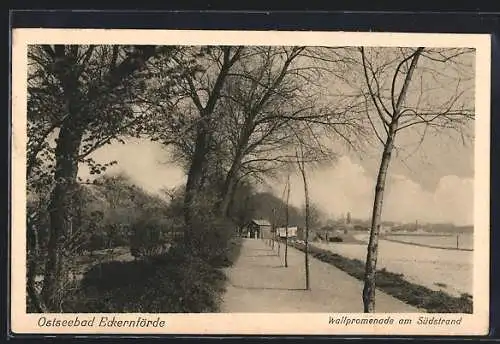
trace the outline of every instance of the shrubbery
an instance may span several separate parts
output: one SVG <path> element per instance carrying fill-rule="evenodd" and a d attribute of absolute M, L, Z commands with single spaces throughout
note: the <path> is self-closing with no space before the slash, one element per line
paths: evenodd
<path fill-rule="evenodd" d="M 190 231 L 195 242 L 196 253 L 187 249 L 181 237 L 176 237 L 172 234 L 180 230 L 174 224 L 182 221 L 179 217 L 169 218 L 161 217 L 154 213 L 144 213 L 146 215 L 138 217 L 131 227 L 130 246 L 131 253 L 136 257 L 136 261 L 122 262 L 114 261 L 95 265 L 85 274 L 79 290 L 66 302 L 65 311 L 72 312 L 217 312 L 225 287 L 226 276 L 219 268 L 230 266 L 238 257 L 241 244 L 241 240 L 234 237 L 234 225 L 231 221 L 218 218 L 209 213 L 204 215 L 204 221 L 197 221 Z M 169 250 L 159 249 L 168 246 Z"/>
<path fill-rule="evenodd" d="M 67 304 L 67 312 L 137 312 L 158 313 L 181 312 L 217 312 L 221 297 L 224 291 L 225 275 L 219 269 L 199 258 L 183 253 L 179 250 L 172 250 L 171 252 L 149 258 L 128 262 L 110 262 L 95 266 L 86 273 L 82 282 L 82 287 Z"/>
<path fill-rule="evenodd" d="M 77 258 L 78 263 L 68 260 L 68 271 L 76 267 L 83 276 L 65 295 L 62 307 L 63 312 L 216 312 L 224 290 L 225 276 L 220 268 L 230 266 L 238 256 L 241 242 L 234 238 L 235 224 L 216 215 L 213 199 L 202 198 L 196 206 L 198 216 L 187 231 L 183 216 L 183 194 L 179 194 L 169 202 L 157 197 L 151 196 L 133 185 L 125 178 L 118 176 L 99 179 L 95 186 L 82 187 L 78 195 L 79 202 L 73 228 L 78 235 L 75 239 L 76 249 L 71 257 Z M 117 261 L 113 253 L 114 248 L 122 247 L 116 257 L 122 257 L 128 246 L 135 261 Z M 193 245 L 185 246 L 184 233 L 190 233 Z M 44 249 L 45 237 L 40 233 L 38 247 Z M 46 209 L 37 224 L 44 225 L 46 221 Z M 44 268 L 41 262 L 36 268 Z M 35 311 L 31 304 L 29 311 Z"/>
<path fill-rule="evenodd" d="M 130 250 L 132 255 L 137 258 L 143 256 L 150 256 L 160 254 L 166 251 L 167 245 L 171 239 L 168 236 L 170 229 L 169 222 L 161 218 L 146 214 L 138 219 L 132 226 L 130 236 Z"/>
<path fill-rule="evenodd" d="M 234 233 L 235 225 L 230 221 L 223 219 L 211 219 L 204 223 L 198 223 L 194 229 L 195 241 L 195 247 L 198 249 L 197 256 L 216 267 L 222 267 L 230 265 L 229 259 L 227 255 L 229 251 L 229 246 Z"/>

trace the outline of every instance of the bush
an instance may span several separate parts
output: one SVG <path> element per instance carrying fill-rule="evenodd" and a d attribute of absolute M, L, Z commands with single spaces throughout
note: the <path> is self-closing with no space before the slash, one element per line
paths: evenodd
<path fill-rule="evenodd" d="M 208 262 L 215 267 L 222 267 L 230 265 L 230 259 L 227 255 L 232 250 L 231 245 L 232 245 L 235 232 L 234 230 L 235 226 L 231 221 L 225 219 L 211 218 L 202 219 L 200 218 L 195 221 L 190 231 L 188 232 L 190 245 L 189 246 L 190 251 L 184 253 L 199 257 L 199 258 Z"/>
<path fill-rule="evenodd" d="M 218 269 L 232 265 L 239 255 L 241 246 L 241 238 L 226 236 L 224 230 L 228 230 L 229 223 L 212 222 L 204 228 L 216 231 L 215 233 L 205 233 L 204 242 L 200 247 L 205 256 L 197 255 L 187 252 L 183 244 L 174 242 L 168 253 L 154 255 L 128 262 L 113 261 L 95 265 L 84 275 L 80 289 L 67 300 L 64 308 L 65 312 L 85 313 L 92 312 L 144 312 L 148 313 L 189 312 L 217 312 L 220 304 L 225 287 L 226 275 Z M 132 253 L 138 255 L 134 248 L 131 248 Z"/>
<path fill-rule="evenodd" d="M 133 224 L 130 239 L 130 246 L 131 254 L 135 257 L 156 255 L 164 253 L 166 245 L 169 240 L 167 233 L 169 232 L 169 223 L 163 219 L 153 215 L 143 215 L 136 220 Z"/>
<path fill-rule="evenodd" d="M 336 236 L 328 238 L 328 241 L 331 242 L 343 242 L 343 238 L 338 236 Z"/>
<path fill-rule="evenodd" d="M 220 302 L 220 298 L 224 289 L 225 275 L 217 269 L 198 258 L 178 255 L 165 254 L 148 260 L 140 260 L 129 262 L 112 262 L 101 264 L 90 269 L 84 276 L 81 289 L 66 304 L 65 311 L 82 313 L 95 312 L 144 312 L 148 313 L 189 312 L 216 312 Z"/>
<path fill-rule="evenodd" d="M 226 259 L 227 265 L 225 266 L 232 266 L 240 256 L 242 243 L 242 238 L 240 237 L 235 237 L 230 240 L 229 245 L 229 249 L 228 247 L 226 258 L 227 256 L 227 261 Z"/>
<path fill-rule="evenodd" d="M 91 254 L 95 251 L 100 250 L 105 248 L 105 236 L 99 233 L 93 233 L 95 234 L 91 234 L 90 238 L 87 244 L 85 247 Z"/>

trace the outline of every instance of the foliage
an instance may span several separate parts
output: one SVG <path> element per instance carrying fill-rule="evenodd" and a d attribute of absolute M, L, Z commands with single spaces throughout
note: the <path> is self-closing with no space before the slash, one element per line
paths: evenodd
<path fill-rule="evenodd" d="M 144 79 L 153 75 L 154 71 L 149 65 L 138 61 L 146 62 L 149 58 L 157 63 L 175 51 L 175 47 L 159 49 L 149 46 L 70 45 L 66 46 L 33 45 L 28 48 L 29 67 L 28 72 L 28 145 L 27 160 L 28 176 L 37 180 L 49 178 L 55 167 L 54 155 L 59 129 L 68 123 L 77 126 L 83 133 L 78 160 L 89 165 L 93 173 L 100 174 L 111 162 L 100 165 L 87 156 L 103 145 L 109 144 L 114 140 L 120 141 L 120 136 L 127 135 L 137 136 L 144 130 L 142 122 L 153 115 L 152 109 L 144 106 L 138 111 L 137 107 L 141 102 L 139 96 L 148 91 L 148 85 Z M 164 78 L 171 74 L 165 68 Z M 169 89 L 163 82 L 163 93 Z M 156 59 L 151 57 L 157 53 Z"/>
<path fill-rule="evenodd" d="M 151 260 L 139 260 L 128 262 L 111 262 L 96 266 L 87 272 L 82 282 L 82 287 L 71 299 L 66 302 L 67 306 L 65 311 L 78 313 L 95 312 L 137 313 L 214 312 L 218 310 L 221 295 L 224 289 L 225 275 L 199 258 L 195 258 L 188 255 L 182 256 L 166 254 Z"/>
<path fill-rule="evenodd" d="M 144 214 L 132 224 L 130 239 L 130 250 L 134 257 L 149 256 L 161 253 L 166 250 L 170 238 L 168 236 L 170 233 L 169 221 L 163 219 L 158 217 L 153 217 L 149 214 Z"/>
<path fill-rule="evenodd" d="M 256 218 L 268 219 L 271 223 L 274 217 L 276 226 L 284 226 L 286 214 L 285 215 L 286 205 L 284 200 L 268 192 L 260 192 L 252 195 L 250 202 L 252 203 L 255 210 L 254 213 Z M 304 216 L 300 209 L 292 205 L 289 205 L 289 224 L 292 226 L 298 225 L 304 223 Z M 274 213 L 273 209 L 276 209 Z"/>
<path fill-rule="evenodd" d="M 205 256 L 198 256 L 184 250 L 182 245 L 173 246 L 167 253 L 152 255 L 147 259 L 139 259 L 127 262 L 113 261 L 95 265 L 85 274 L 79 289 L 65 300 L 64 312 L 76 312 L 80 313 L 95 312 L 140 312 L 144 313 L 193 312 L 217 312 L 225 289 L 226 276 L 218 268 L 232 265 L 239 256 L 241 245 L 241 239 L 228 236 L 227 241 L 221 240 L 222 235 L 217 235 L 218 242 L 208 241 L 213 245 L 201 246 L 206 248 Z M 215 222 L 208 228 L 219 229 L 225 224 Z M 204 240 L 209 240 L 215 236 L 207 236 Z"/>
<path fill-rule="evenodd" d="M 108 249 L 130 245 L 130 233 L 133 227 L 135 232 L 144 235 L 148 231 L 145 227 L 143 232 L 140 222 L 147 218 L 155 227 L 158 223 L 163 231 L 170 230 L 170 221 L 164 220 L 168 216 L 167 212 L 170 208 L 166 200 L 150 195 L 140 188 L 136 186 L 124 175 L 104 175 L 95 180 L 93 184 L 89 185 L 83 184 L 79 186 L 74 196 L 75 202 L 75 212 L 73 218 L 73 226 L 74 230 L 70 237 L 72 244 L 73 254 L 81 254 L 86 251 L 91 254 L 97 250 Z M 48 225 L 48 212 L 46 203 L 42 203 L 44 195 L 37 195 L 33 194 L 28 205 L 28 215 L 31 219 L 31 226 L 37 230 L 39 256 L 33 256 L 29 250 L 28 255 L 29 259 L 36 259 L 40 260 L 40 256 L 44 257 L 47 247 Z M 32 236 L 32 230 L 27 233 Z M 39 272 L 41 267 L 37 267 Z"/>
<path fill-rule="evenodd" d="M 227 214 L 240 229 L 245 225 L 251 220 L 255 217 L 256 205 L 252 200 L 255 193 L 255 188 L 249 183 L 239 183 L 236 187 L 233 194 L 229 207 Z"/>

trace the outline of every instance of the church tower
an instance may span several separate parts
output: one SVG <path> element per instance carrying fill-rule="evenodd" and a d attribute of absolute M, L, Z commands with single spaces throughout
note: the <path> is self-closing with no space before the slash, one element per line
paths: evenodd
<path fill-rule="evenodd" d="M 345 234 L 349 233 L 347 232 L 352 229 L 351 218 L 351 213 L 349 212 L 348 211 L 344 222 L 344 234 Z"/>

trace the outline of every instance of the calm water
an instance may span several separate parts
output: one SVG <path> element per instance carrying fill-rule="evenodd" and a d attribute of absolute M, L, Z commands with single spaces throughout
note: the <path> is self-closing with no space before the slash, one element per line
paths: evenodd
<path fill-rule="evenodd" d="M 423 234 L 419 235 L 390 235 L 386 236 L 387 239 L 399 241 L 407 243 L 413 243 L 423 245 L 427 245 L 436 247 L 451 248 L 457 248 L 457 235 L 428 235 Z M 473 234 L 458 234 L 458 248 L 463 249 L 473 249 Z"/>
<path fill-rule="evenodd" d="M 405 279 L 411 282 L 428 287 L 433 290 L 441 290 L 455 296 L 459 296 L 463 293 L 468 293 L 472 295 L 473 277 L 473 251 L 469 251 L 433 248 L 405 243 L 392 242 L 381 238 L 379 242 L 379 251 L 377 267 L 380 269 L 385 268 L 389 271 L 403 274 Z M 345 257 L 352 258 L 365 261 L 367 253 L 367 244 L 315 243 L 313 245 L 336 253 Z M 440 242 L 444 245 L 449 243 L 450 238 L 442 237 L 427 237 L 429 244 L 433 246 Z M 368 235 L 356 235 L 357 239 L 364 241 L 368 239 Z M 425 238 L 412 236 L 411 241 L 422 240 Z M 456 235 L 454 245 L 456 246 Z"/>

